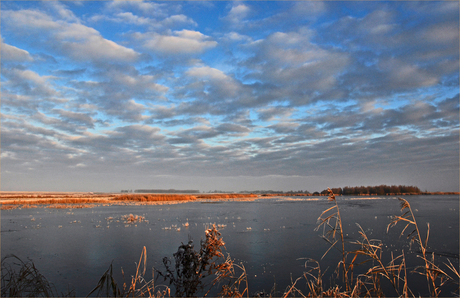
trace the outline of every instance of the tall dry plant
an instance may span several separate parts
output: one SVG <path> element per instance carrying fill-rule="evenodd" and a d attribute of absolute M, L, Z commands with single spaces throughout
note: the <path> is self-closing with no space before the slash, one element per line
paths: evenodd
<path fill-rule="evenodd" d="M 345 284 L 346 291 L 351 291 L 351 285 L 348 276 L 353 267 L 347 266 L 346 260 L 347 254 L 345 247 L 344 235 L 342 221 L 338 204 L 335 195 L 329 187 L 327 190 L 329 194 L 328 200 L 334 202 L 334 206 L 331 207 L 323 211 L 318 219 L 319 223 L 315 230 L 317 231 L 323 226 L 323 231 L 322 238 L 330 244 L 329 248 L 323 255 L 321 259 L 323 259 L 326 255 L 332 248 L 336 249 L 341 253 L 342 259 L 339 263 L 337 267 L 337 273 L 342 272 L 343 276 L 342 278 Z M 341 245 L 338 248 L 336 244 L 340 242 Z"/>
<path fill-rule="evenodd" d="M 401 232 L 400 236 L 403 235 L 410 226 L 413 230 L 407 234 L 407 239 L 410 239 L 410 243 L 416 243 L 420 249 L 421 255 L 419 256 L 424 262 L 424 266 L 417 266 L 414 272 L 426 276 L 428 291 L 432 297 L 437 297 L 440 295 L 442 286 L 450 282 L 458 284 L 459 273 L 449 260 L 449 264 L 444 263 L 451 272 L 450 274 L 449 274 L 434 263 L 435 259 L 434 253 L 428 253 L 427 251 L 430 228 L 429 222 L 427 225 L 427 232 L 425 237 L 423 238 L 409 202 L 402 198 L 398 198 L 401 204 L 401 212 L 405 213 L 400 216 L 393 216 L 392 220 L 387 227 L 387 231 L 398 223 L 403 221 L 406 225 Z"/>
<path fill-rule="evenodd" d="M 1 297 L 43 297 L 72 296 L 74 291 L 70 291 L 66 294 L 62 293 L 59 295 L 54 285 L 48 282 L 48 280 L 41 274 L 32 261 L 25 262 L 16 256 L 14 255 L 6 255 L 1 262 Z"/>
<path fill-rule="evenodd" d="M 389 262 L 383 262 L 383 242 L 377 239 L 370 239 L 366 234 L 363 228 L 358 224 L 360 239 L 348 243 L 359 247 L 353 250 L 346 250 L 345 246 L 343 226 L 339 207 L 334 193 L 328 187 L 329 199 L 335 205 L 323 211 L 318 219 L 319 223 L 315 230 L 323 229 L 322 238 L 330 244 L 322 258 L 333 248 L 339 251 L 342 257 L 337 266 L 336 271 L 337 276 L 342 273 L 342 280 L 345 285 L 345 291 L 336 285 L 324 291 L 322 283 L 322 276 L 319 263 L 310 259 L 305 263 L 308 271 L 304 273 L 309 291 L 309 296 L 330 296 L 339 297 L 344 296 L 351 297 L 364 296 L 368 297 L 385 296 L 383 283 L 389 283 L 394 290 L 397 296 L 415 297 L 408 284 L 408 272 L 406 264 L 406 256 L 403 249 L 398 256 L 391 252 Z M 460 276 L 458 271 L 450 261 L 443 264 L 448 268 L 444 270 L 435 264 L 434 253 L 428 254 L 427 249 L 430 228 L 428 223 L 427 235 L 423 238 L 410 205 L 405 199 L 399 198 L 401 205 L 401 210 L 406 212 L 400 216 L 394 216 L 387 227 L 387 231 L 399 222 L 406 222 L 400 236 L 413 227 L 412 231 L 408 233 L 407 238 L 413 243 L 417 243 L 421 252 L 420 258 L 424 261 L 424 266 L 417 266 L 413 272 L 426 276 L 429 293 L 434 297 L 438 297 L 443 286 L 449 283 L 457 284 L 457 294 Z M 370 265 L 365 272 L 355 277 L 353 274 L 355 267 L 366 265 Z M 285 296 L 298 290 L 294 282 Z M 316 262 L 316 266 L 307 266 L 308 262 Z"/>
<path fill-rule="evenodd" d="M 221 295 L 236 297 L 242 297 L 247 291 L 247 279 L 243 265 L 242 267 L 234 264 L 230 257 L 224 258 L 222 250 L 225 246 L 220 233 L 213 224 L 212 228 L 205 231 L 206 239 L 200 241 L 200 250 L 196 252 L 192 239 L 186 244 L 182 243 L 179 247 L 177 252 L 173 254 L 174 258 L 174 268 L 171 261 L 166 256 L 163 260 L 166 272 L 157 271 L 158 275 L 163 277 L 165 281 L 169 281 L 169 284 L 174 286 L 175 290 L 175 297 L 191 297 L 200 293 L 200 296 L 206 297 L 214 286 L 228 280 L 228 283 L 222 287 Z M 235 277 L 235 266 L 242 269 L 243 273 L 239 277 Z M 240 286 L 245 280 L 246 288 L 240 293 Z M 208 277 L 213 279 L 207 284 Z"/>
<path fill-rule="evenodd" d="M 377 239 L 369 239 L 361 226 L 357 224 L 362 240 L 358 240 L 350 243 L 359 245 L 359 248 L 348 253 L 355 255 L 351 263 L 354 265 L 358 256 L 363 256 L 366 258 L 355 265 L 362 265 L 366 263 L 372 263 L 371 267 L 363 274 L 357 277 L 362 277 L 360 286 L 365 289 L 364 294 L 366 296 L 384 296 L 385 294 L 382 285 L 382 277 L 389 282 L 399 297 L 401 296 L 408 297 L 409 293 L 414 296 L 407 284 L 407 271 L 404 251 L 398 256 L 394 256 L 393 252 L 391 252 L 390 262 L 385 264 L 382 257 L 383 253 L 383 243 Z"/>
<path fill-rule="evenodd" d="M 113 275 L 112 263 L 105 273 L 101 277 L 97 285 L 87 296 L 87 297 L 96 292 L 96 297 L 152 297 L 159 298 L 170 297 L 170 288 L 164 285 L 155 285 L 154 280 L 154 270 L 152 270 L 152 278 L 148 280 L 145 276 L 147 267 L 147 253 L 145 245 L 144 247 L 137 265 L 135 274 L 131 278 L 130 283 L 124 282 L 122 287 L 119 286 Z M 124 278 L 124 273 L 122 269 L 123 276 Z"/>

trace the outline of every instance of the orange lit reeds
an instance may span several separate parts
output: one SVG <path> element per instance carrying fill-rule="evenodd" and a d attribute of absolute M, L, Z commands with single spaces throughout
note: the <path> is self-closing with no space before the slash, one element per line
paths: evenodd
<path fill-rule="evenodd" d="M 125 195 L 119 195 L 112 199 L 115 201 L 127 201 L 144 202 L 167 201 L 193 201 L 197 199 L 196 196 L 189 195 L 175 194 L 137 194 L 129 195 L 123 194 Z"/>
<path fill-rule="evenodd" d="M 19 205 L 6 205 L 2 204 L 0 208 L 0 210 L 7 210 L 16 209 L 20 207 Z"/>
<path fill-rule="evenodd" d="M 204 194 L 196 196 L 199 199 L 224 199 L 243 198 L 251 198 L 258 197 L 258 195 L 254 194 Z"/>
<path fill-rule="evenodd" d="M 26 200 L 20 200 L 6 201 L 2 202 L 3 204 L 8 205 L 41 205 L 62 204 L 74 204 L 97 203 L 108 203 L 111 201 L 107 199 L 82 198 L 55 198 L 53 199 L 48 199 Z"/>

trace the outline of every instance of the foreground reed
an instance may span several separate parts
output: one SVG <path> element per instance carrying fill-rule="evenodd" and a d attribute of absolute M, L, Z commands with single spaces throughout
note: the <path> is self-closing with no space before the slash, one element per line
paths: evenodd
<path fill-rule="evenodd" d="M 63 293 L 58 294 L 57 290 L 53 284 L 49 283 L 47 279 L 39 272 L 32 261 L 25 262 L 14 255 L 6 255 L 1 262 L 1 297 L 54 297 L 61 296 L 59 297 L 73 296 L 72 290 L 65 294 Z"/>
<path fill-rule="evenodd" d="M 149 281 L 145 278 L 146 272 L 147 255 L 146 248 L 143 248 L 135 274 L 131 278 L 130 283 L 124 282 L 121 288 L 114 278 L 112 264 L 103 275 L 96 286 L 87 296 L 96 293 L 98 297 L 171 297 L 172 287 L 174 291 L 173 297 L 190 297 L 195 296 L 206 297 L 218 286 L 222 287 L 217 296 L 228 297 L 242 297 L 246 293 L 248 298 L 248 287 L 246 271 L 243 265 L 235 264 L 228 254 L 226 258 L 223 253 L 224 244 L 220 232 L 214 227 L 205 231 L 206 238 L 200 242 L 200 251 L 195 251 L 192 239 L 186 244 L 180 244 L 177 252 L 173 254 L 174 258 L 174 267 L 166 256 L 163 260 L 165 272 L 152 268 L 152 277 Z M 156 285 L 155 281 L 161 276 L 164 281 L 168 281 L 169 285 Z M 238 276 L 236 270 L 242 271 Z M 157 278 L 154 277 L 157 272 Z"/>
<path fill-rule="evenodd" d="M 383 243 L 379 240 L 369 238 L 362 227 L 358 224 L 360 239 L 348 242 L 354 248 L 345 250 L 344 232 L 338 203 L 333 192 L 329 188 L 329 201 L 335 202 L 333 206 L 325 210 L 318 219 L 319 224 L 317 230 L 323 226 L 323 238 L 331 245 L 323 257 L 333 248 L 337 249 L 340 253 L 341 259 L 338 263 L 336 270 L 337 284 L 327 289 L 323 289 L 321 270 L 319 264 L 313 260 L 308 261 L 317 264 L 314 268 L 306 264 L 307 271 L 304 276 L 311 291 L 306 295 L 317 296 L 354 297 L 368 297 L 388 295 L 384 289 L 383 282 L 389 283 L 397 297 L 416 297 L 410 288 L 408 281 L 409 273 L 421 274 L 426 277 L 428 293 L 430 297 L 439 297 L 443 286 L 450 284 L 456 284 L 456 292 L 449 295 L 459 295 L 459 282 L 460 276 L 458 270 L 452 264 L 450 260 L 443 264 L 446 269 L 441 269 L 435 262 L 435 253 L 427 254 L 427 248 L 430 228 L 428 224 L 426 237 L 422 235 L 408 200 L 399 198 L 401 205 L 401 212 L 406 211 L 400 216 L 393 216 L 392 220 L 387 227 L 387 232 L 399 222 L 405 222 L 405 226 L 400 234 L 402 237 L 406 232 L 411 244 L 416 242 L 422 254 L 417 256 L 423 261 L 423 265 L 416 266 L 414 270 L 409 272 L 406 264 L 406 252 L 401 249 L 401 254 L 396 256 L 391 252 L 389 262 L 383 262 Z M 364 273 L 353 276 L 354 271 L 358 266 L 362 269 L 363 265 L 369 265 L 369 267 L 364 267 Z M 317 271 L 318 275 L 313 275 L 311 271 Z M 340 243 L 338 249 L 336 243 Z M 345 287 L 339 287 L 340 283 Z"/>

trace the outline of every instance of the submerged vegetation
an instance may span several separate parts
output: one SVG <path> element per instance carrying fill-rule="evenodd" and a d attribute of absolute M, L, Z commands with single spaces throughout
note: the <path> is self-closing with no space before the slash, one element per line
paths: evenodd
<path fill-rule="evenodd" d="M 458 296 L 460 275 L 458 270 L 448 258 L 440 264 L 435 255 L 427 251 L 430 228 L 428 224 L 426 235 L 423 235 L 408 201 L 399 197 L 402 215 L 394 215 L 386 227 L 389 234 L 396 226 L 401 227 L 400 236 L 405 236 L 410 244 L 416 247 L 419 264 L 414 267 L 407 266 L 407 258 L 414 253 L 401 248 L 395 252 L 385 251 L 383 241 L 369 238 L 364 229 L 358 225 L 360 238 L 348 242 L 340 211 L 339 203 L 333 190 L 328 189 L 328 199 L 333 204 L 320 214 L 316 231 L 322 230 L 321 236 L 329 245 L 322 258 L 333 251 L 338 252 L 337 266 L 332 276 L 327 276 L 321 266 L 321 260 L 305 259 L 305 272 L 281 292 L 273 290 L 263 296 L 278 297 L 375 297 L 390 296 L 407 297 L 428 296 L 432 297 L 449 296 Z M 197 251 L 191 238 L 186 244 L 182 243 L 171 259 L 166 256 L 163 260 L 164 269 L 152 268 L 151 277 L 147 277 L 147 252 L 144 246 L 134 275 L 129 282 L 119 283 L 114 279 L 112 264 L 102 276 L 96 286 L 88 295 L 96 295 L 102 297 L 189 297 L 193 296 L 246 297 L 251 296 L 246 270 L 242 264 L 237 264 L 225 251 L 225 243 L 215 225 L 205 231 L 205 239 L 200 241 L 200 247 Z M 2 280 L 1 290 L 2 296 L 57 296 L 54 288 L 38 271 L 31 261 L 25 263 L 13 256 L 8 256 L 2 259 Z M 422 281 L 426 285 L 424 294 L 413 291 L 413 283 L 420 283 L 419 279 L 413 280 L 414 275 L 423 277 Z M 133 222 L 144 220 L 144 218 L 130 214 L 123 217 L 126 221 Z M 7 261 L 16 261 L 20 271 L 15 270 Z"/>

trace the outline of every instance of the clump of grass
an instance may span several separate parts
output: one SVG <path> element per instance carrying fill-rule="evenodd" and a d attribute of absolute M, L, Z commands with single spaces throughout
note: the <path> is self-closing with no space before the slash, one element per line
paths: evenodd
<path fill-rule="evenodd" d="M 134 223 L 141 222 L 145 221 L 145 217 L 144 216 L 129 214 L 130 215 L 125 215 L 121 216 L 121 220 L 122 219 L 124 223 Z"/>
<path fill-rule="evenodd" d="M 206 239 L 200 241 L 200 250 L 196 252 L 192 239 L 186 244 L 182 243 L 174 255 L 174 269 L 170 260 L 166 256 L 163 260 L 165 272 L 157 270 L 158 274 L 175 287 L 175 297 L 190 297 L 200 293 L 199 296 L 206 297 L 216 284 L 224 283 L 219 296 L 242 297 L 248 290 L 246 273 L 243 265 L 234 264 L 233 260 L 229 256 L 225 259 L 222 250 L 225 246 L 220 233 L 213 224 L 212 228 L 205 231 Z M 235 272 L 235 267 L 243 271 L 238 277 Z M 245 283 L 245 288 L 241 293 L 240 286 Z M 206 281 L 209 277 L 214 278 L 208 284 Z"/>
<path fill-rule="evenodd" d="M 58 294 L 54 285 L 48 282 L 48 281 L 38 270 L 32 261 L 23 262 L 21 259 L 14 255 L 6 255 L 1 262 L 1 297 L 50 297 L 65 296 L 67 297 L 72 295 L 74 291 L 70 291 L 66 294 L 62 293 Z"/>
<path fill-rule="evenodd" d="M 400 221 L 406 224 L 400 235 L 404 234 L 410 227 L 414 228 L 406 237 L 419 246 L 421 253 L 420 257 L 424 264 L 416 267 L 414 271 L 409 272 L 406 263 L 406 255 L 403 249 L 398 256 L 391 252 L 389 262 L 383 262 L 383 244 L 380 240 L 368 238 L 364 230 L 357 223 L 361 239 L 348 243 L 358 248 L 354 249 L 345 249 L 344 232 L 338 203 L 333 192 L 329 188 L 329 201 L 335 202 L 333 206 L 323 211 L 318 220 L 317 230 L 323 226 L 323 239 L 327 241 L 330 246 L 323 257 L 332 249 L 338 250 L 341 257 L 336 269 L 337 278 L 343 282 L 345 289 L 341 288 L 339 284 L 333 285 L 326 289 L 323 288 L 323 278 L 318 261 L 308 259 L 305 266 L 308 270 L 304 274 L 309 292 L 306 296 L 354 297 L 359 296 L 372 297 L 377 296 L 381 297 L 385 295 L 383 283 L 389 283 L 397 295 L 406 297 L 410 296 L 415 297 L 408 284 L 408 273 L 416 273 L 426 276 L 427 284 L 430 296 L 439 297 L 442 287 L 449 283 L 457 284 L 457 295 L 460 276 L 457 270 L 449 260 L 445 263 L 446 269 L 441 269 L 435 262 L 433 253 L 429 256 L 426 249 L 428 244 L 429 232 L 429 224 L 426 237 L 422 237 L 410 205 L 405 199 L 399 199 L 401 203 L 401 210 L 406 212 L 401 216 L 394 216 L 387 228 L 387 232 Z M 284 297 L 292 293 L 298 293 L 305 296 L 295 285 L 301 279 L 297 279 L 286 291 Z M 353 272 L 356 267 L 362 268 L 366 264 L 371 264 L 364 273 L 354 276 Z M 315 266 L 307 265 L 314 262 Z"/>
<path fill-rule="evenodd" d="M 446 270 L 442 270 L 439 266 L 435 264 L 435 257 L 434 253 L 429 254 L 427 251 L 430 228 L 429 222 L 427 225 L 427 232 L 425 237 L 422 236 L 418 225 L 409 202 L 405 199 L 399 198 L 401 205 L 401 212 L 406 211 L 402 216 L 394 216 L 393 219 L 387 227 L 387 231 L 398 223 L 401 222 L 406 223 L 400 235 L 401 237 L 408 228 L 412 227 L 413 230 L 407 234 L 407 239 L 410 239 L 410 243 L 416 243 L 420 249 L 421 255 L 419 256 L 425 264 L 421 266 L 417 266 L 414 272 L 425 276 L 427 281 L 427 287 L 429 292 L 432 297 L 437 297 L 440 295 L 442 286 L 450 282 L 455 282 L 458 286 L 460 276 L 458 272 L 449 260 L 449 264 L 444 263 L 451 272 L 446 274 Z"/>
<path fill-rule="evenodd" d="M 343 280 L 345 283 L 346 291 L 350 291 L 351 287 L 350 282 L 348 276 L 353 267 L 351 266 L 347 266 L 346 257 L 347 259 L 347 253 L 345 249 L 345 245 L 344 238 L 342 222 L 340 211 L 336 198 L 334 194 L 330 188 L 328 188 L 329 195 L 328 200 L 334 202 L 334 206 L 331 207 L 322 212 L 322 213 L 318 219 L 319 224 L 315 230 L 319 230 L 323 226 L 323 233 L 322 238 L 327 241 L 330 245 L 329 249 L 325 252 L 322 258 L 324 258 L 329 251 L 333 248 L 338 250 L 343 258 L 339 263 L 337 268 L 342 271 L 343 275 Z M 326 228 L 330 229 L 326 233 Z M 340 242 L 338 247 L 335 245 Z"/>
<path fill-rule="evenodd" d="M 146 247 L 144 247 L 137 265 L 135 275 L 131 276 L 131 281 L 128 285 L 125 281 L 121 287 L 120 287 L 113 276 L 113 268 L 112 263 L 104 274 L 103 274 L 95 288 L 87 295 L 87 297 L 97 292 L 96 297 L 156 297 L 160 298 L 166 296 L 170 297 L 170 291 L 169 287 L 161 285 L 159 286 L 155 286 L 154 281 L 154 272 L 152 269 L 152 279 L 148 280 L 145 279 L 147 264 L 147 254 Z M 123 275 L 124 277 L 124 272 L 122 270 Z"/>
<path fill-rule="evenodd" d="M 171 297 L 171 288 L 166 285 L 155 285 L 155 280 L 160 276 L 176 289 L 173 297 L 194 296 L 199 293 L 201 297 L 206 297 L 216 285 L 223 284 L 219 296 L 224 297 L 242 297 L 247 291 L 248 286 L 246 272 L 244 266 L 235 264 L 229 255 L 225 259 L 222 250 L 224 244 L 218 230 L 214 227 L 205 231 L 206 239 L 201 241 L 200 251 L 195 251 L 192 239 L 186 244 L 181 244 L 174 255 L 175 265 L 173 269 L 168 258 L 164 258 L 165 273 L 152 268 L 152 277 L 149 281 L 145 278 L 147 266 L 147 252 L 145 246 L 142 251 L 135 274 L 131 278 L 130 284 L 125 282 L 120 287 L 113 275 L 113 268 L 112 263 L 102 276 L 96 286 L 88 295 L 89 296 L 95 293 L 97 297 Z M 238 276 L 235 269 L 242 271 Z M 241 286 L 245 287 L 241 293 L 240 289 Z M 207 278 L 212 278 L 208 283 Z M 159 274 L 155 277 L 155 272 Z"/>

